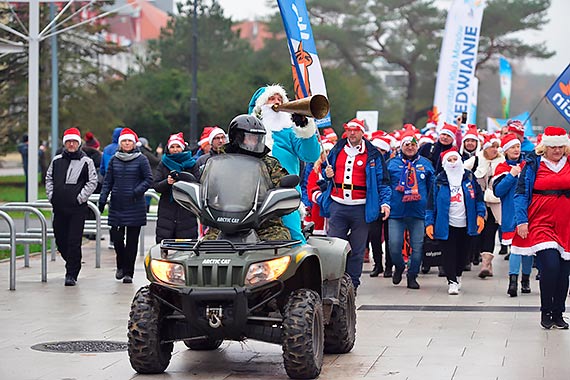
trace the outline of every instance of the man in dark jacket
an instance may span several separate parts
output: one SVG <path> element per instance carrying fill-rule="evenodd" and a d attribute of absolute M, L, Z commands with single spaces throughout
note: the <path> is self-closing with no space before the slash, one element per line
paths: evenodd
<path fill-rule="evenodd" d="M 435 143 L 428 143 L 421 146 L 419 150 L 419 155 L 425 157 L 430 160 L 437 174 L 443 170 L 440 160 L 440 154 L 445 151 L 449 150 L 454 145 L 456 141 L 457 127 L 448 123 L 444 123 L 444 125 L 440 131 L 438 141 Z"/>
<path fill-rule="evenodd" d="M 78 128 L 70 128 L 64 132 L 63 141 L 64 147 L 62 153 L 54 157 L 48 169 L 46 177 L 46 190 L 47 196 L 53 207 L 53 225 L 56 242 L 58 249 L 66 263 L 65 286 L 75 286 L 81 267 L 81 259 L 82 255 L 81 244 L 85 220 L 88 208 L 86 202 L 97 186 L 97 174 L 93 161 L 79 148 L 81 143 L 81 136 Z"/>

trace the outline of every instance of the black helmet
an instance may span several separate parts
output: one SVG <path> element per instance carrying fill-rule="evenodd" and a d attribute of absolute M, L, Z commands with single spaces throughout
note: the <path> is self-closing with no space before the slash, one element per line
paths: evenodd
<path fill-rule="evenodd" d="M 251 153 L 258 154 L 264 153 L 266 149 L 265 140 L 266 131 L 260 120 L 256 116 L 243 114 L 235 117 L 230 123 L 228 128 L 229 144 Z"/>

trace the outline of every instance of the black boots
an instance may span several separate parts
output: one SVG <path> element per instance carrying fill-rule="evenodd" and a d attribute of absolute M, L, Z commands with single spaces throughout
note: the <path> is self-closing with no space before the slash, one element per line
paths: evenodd
<path fill-rule="evenodd" d="M 521 285 L 521 293 L 531 293 L 530 282 L 530 274 L 528 275 L 522 274 Z"/>
<path fill-rule="evenodd" d="M 71 275 L 66 275 L 64 285 L 67 286 L 74 286 L 76 285 L 76 281 L 74 277 Z"/>
<path fill-rule="evenodd" d="M 394 273 L 393 272 L 392 282 L 394 285 L 398 285 L 401 281 L 402 279 L 402 275 L 404 271 L 405 267 L 400 268 L 402 269 L 396 267 Z"/>
<path fill-rule="evenodd" d="M 382 274 L 383 270 L 382 264 L 375 264 L 373 269 L 371 273 L 370 272 L 370 277 L 378 277 L 381 272 Z"/>
<path fill-rule="evenodd" d="M 512 275 L 509 275 L 509 283 L 507 293 L 509 295 L 512 297 L 516 297 L 517 295 L 518 279 L 518 275 L 514 274 L 510 274 Z M 528 280 L 528 275 L 527 278 Z"/>
<path fill-rule="evenodd" d="M 416 276 L 412 276 L 408 275 L 407 278 L 407 288 L 412 289 L 420 289 L 420 286 L 416 279 Z"/>

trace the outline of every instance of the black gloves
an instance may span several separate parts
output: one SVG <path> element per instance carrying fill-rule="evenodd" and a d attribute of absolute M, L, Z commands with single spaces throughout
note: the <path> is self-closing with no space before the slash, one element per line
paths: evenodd
<path fill-rule="evenodd" d="M 308 120 L 306 116 L 294 113 L 292 115 L 292 119 L 295 125 L 302 128 L 306 126 L 308 124 Z"/>
<path fill-rule="evenodd" d="M 316 183 L 319 187 L 321 191 L 321 192 L 325 192 L 327 189 L 327 182 L 323 179 L 319 180 Z"/>
<path fill-rule="evenodd" d="M 101 214 L 104 212 L 105 208 L 105 203 L 99 203 L 98 208 Z"/>

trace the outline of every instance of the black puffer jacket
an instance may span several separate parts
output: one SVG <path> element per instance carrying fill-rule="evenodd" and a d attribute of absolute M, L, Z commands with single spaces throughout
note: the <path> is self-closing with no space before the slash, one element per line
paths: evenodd
<path fill-rule="evenodd" d="M 197 238 L 198 234 L 196 217 L 189 211 L 180 206 L 172 197 L 172 185 L 168 185 L 167 178 L 170 171 L 161 161 L 154 172 L 154 180 L 153 187 L 157 192 L 161 194 L 158 207 L 158 217 L 156 229 L 156 242 L 159 243 L 163 239 L 179 238 L 182 239 Z"/>
<path fill-rule="evenodd" d="M 111 159 L 108 166 L 100 196 L 99 204 L 105 204 L 110 192 L 111 198 L 109 212 L 108 224 L 112 226 L 125 226 L 134 227 L 146 225 L 146 204 L 144 196 L 145 192 L 151 187 L 153 178 L 148 159 L 140 153 L 137 157 L 129 161 L 124 161 L 120 159 L 115 155 Z"/>

